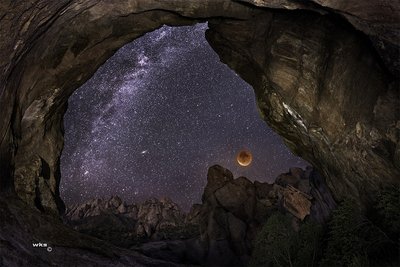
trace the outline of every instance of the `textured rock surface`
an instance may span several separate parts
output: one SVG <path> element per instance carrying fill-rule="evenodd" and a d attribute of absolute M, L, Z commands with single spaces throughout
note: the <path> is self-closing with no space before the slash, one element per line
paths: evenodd
<path fill-rule="evenodd" d="M 332 12 L 343 17 L 353 25 L 357 29 L 367 34 L 376 49 L 392 73 L 396 75 L 400 74 L 399 40 L 400 28 L 400 22 L 399 18 L 400 10 L 400 6 L 398 2 L 381 0 L 372 1 L 368 0 L 366 1 L 350 0 L 346 1 L 326 0 L 295 1 L 285 0 L 240 0 L 238 1 L 249 3 L 261 7 L 268 7 L 293 10 L 300 9 L 312 10 L 324 14 Z"/>
<path fill-rule="evenodd" d="M 201 241 L 206 244 L 204 263 L 208 265 L 223 266 L 239 266 L 246 265 L 250 256 L 253 242 L 262 225 L 266 222 L 270 215 L 279 210 L 286 212 L 296 225 L 308 215 L 315 221 L 324 222 L 328 217 L 331 211 L 336 205 L 329 191 L 325 191 L 326 187 L 322 178 L 317 172 L 310 167 L 304 171 L 299 168 L 291 168 L 288 172 L 277 177 L 274 184 L 255 182 L 253 183 L 244 177 L 234 179 L 230 171 L 220 166 L 216 165 L 210 168 L 208 174 L 208 182 L 203 195 L 203 203 L 199 214 L 200 222 Z"/>
<path fill-rule="evenodd" d="M 210 29 L 207 33 L 207 39 L 220 56 L 221 60 L 230 66 L 255 88 L 259 107 L 267 123 L 283 137 L 285 142 L 291 149 L 317 167 L 325 178 L 337 199 L 349 196 L 363 203 L 371 192 L 384 183 L 399 183 L 400 174 L 399 163 L 399 141 L 400 111 L 399 93 L 396 83 L 386 74 L 375 53 L 364 37 L 351 30 L 343 24 L 338 28 L 331 17 L 301 12 L 285 13 L 261 12 L 250 20 L 209 23 Z"/>
<path fill-rule="evenodd" d="M 143 203 L 139 205 L 138 216 L 138 220 L 136 230 L 137 235 L 144 235 L 148 237 L 151 237 L 158 232 L 165 229 L 177 227 L 183 224 L 185 219 L 185 215 L 180 209 L 178 205 L 167 198 L 162 198 L 161 200 L 153 199 L 148 200 Z"/>
<path fill-rule="evenodd" d="M 28 2 L 3 1 L 0 5 L 1 40 L 0 45 L 0 105 L 1 109 L 0 128 L 0 190 L 15 190 L 24 201 L 42 210 L 52 211 L 63 210 L 63 203 L 59 197 L 58 186 L 60 177 L 59 158 L 63 144 L 62 129 L 62 117 L 65 110 L 68 96 L 80 85 L 86 81 L 100 65 L 122 45 L 163 24 L 177 25 L 190 24 L 200 19 L 209 20 L 212 24 L 207 38 L 223 60 L 255 88 L 266 121 L 284 138 L 295 152 L 317 166 L 323 173 L 337 198 L 347 195 L 362 197 L 365 191 L 388 182 L 398 182 L 400 177 L 399 114 L 399 97 L 397 84 L 391 78 L 367 39 L 338 18 L 322 14 L 333 12 L 342 15 L 357 28 L 365 32 L 374 43 L 387 67 L 395 70 L 397 56 L 389 51 L 397 51 L 398 3 L 383 1 L 346 1 L 346 4 L 320 0 L 306 3 L 295 1 L 263 1 L 243 0 L 251 5 L 243 5 L 238 1 L 222 0 L 210 1 L 127 1 L 119 5 L 105 1 L 56 1 L 37 0 Z M 311 9 L 318 13 L 286 11 L 278 9 Z M 255 6 L 271 7 L 275 9 L 256 9 Z M 241 19 L 232 22 L 229 18 Z"/>
<path fill-rule="evenodd" d="M 281 135 L 290 148 L 319 169 L 337 198 L 351 196 L 357 199 L 368 198 L 368 192 L 386 183 L 400 183 L 400 123 L 398 73 L 399 1 L 341 1 L 319 0 L 310 1 L 218 0 L 196 1 L 168 0 L 164 1 L 130 0 L 120 4 L 108 1 L 43 0 L 17 1 L 4 0 L 0 4 L 0 192 L 14 191 L 23 201 L 44 211 L 58 212 L 64 209 L 58 190 L 60 178 L 59 158 L 63 144 L 62 119 L 69 95 L 89 78 L 100 65 L 124 44 L 164 24 L 175 25 L 188 25 L 199 20 L 210 20 L 210 29 L 207 35 L 210 43 L 224 61 L 255 88 L 261 112 L 267 123 Z M 344 17 L 364 35 L 334 16 L 324 14 L 336 13 Z M 247 216 L 250 211 L 246 204 L 236 210 L 236 214 Z M 226 255 L 223 242 L 215 241 L 214 245 L 221 248 L 221 255 Z M 321 196 L 324 207 L 329 207 L 331 199 Z M 318 12 L 288 11 L 282 9 L 310 9 Z M 253 193 L 244 190 L 240 194 L 241 200 Z M 263 206 L 250 201 L 249 205 L 263 210 Z M 254 9 L 255 5 L 274 9 Z M 255 192 L 268 191 L 267 185 Z M 5 240 L 14 240 L 8 235 Z M 222 190 L 218 196 L 224 198 Z M 230 219 L 222 216 L 221 221 Z M 245 1 L 250 5 L 240 5 Z M 232 205 L 224 199 L 226 205 Z"/>

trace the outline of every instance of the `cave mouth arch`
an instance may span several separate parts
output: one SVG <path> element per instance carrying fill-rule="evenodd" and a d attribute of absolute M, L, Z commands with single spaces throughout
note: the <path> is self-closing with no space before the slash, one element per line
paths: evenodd
<path fill-rule="evenodd" d="M 116 6 L 111 3 L 100 2 L 94 5 L 89 1 L 81 4 L 73 3 L 52 7 L 48 11 L 53 15 L 43 22 L 38 15 L 38 19 L 21 26 L 21 40 L 13 39 L 9 50 L 12 60 L 3 67 L 6 71 L 2 78 L 1 108 L 5 107 L 1 122 L 5 127 L 1 128 L 1 180 L 2 190 L 14 190 L 21 199 L 32 205 L 38 193 L 43 195 L 42 205 L 53 211 L 62 209 L 59 193 L 60 172 L 59 161 L 63 141 L 62 118 L 66 108 L 68 96 L 89 78 L 102 63 L 124 44 L 164 24 L 173 25 L 188 25 L 200 20 L 206 20 L 211 24 L 206 39 L 223 60 L 254 88 L 261 109 L 267 123 L 284 138 L 287 145 L 296 153 L 318 168 L 324 176 L 336 197 L 353 196 L 357 198 L 369 197 L 366 192 L 377 189 L 383 183 L 398 183 L 400 178 L 398 129 L 399 113 L 399 103 L 398 90 L 380 61 L 375 51 L 360 33 L 328 16 L 310 12 L 259 9 L 231 1 L 208 2 L 204 5 L 186 5 L 180 2 L 163 1 L 159 3 L 146 2 Z M 50 168 L 48 179 L 38 179 L 46 165 Z"/>
<path fill-rule="evenodd" d="M 252 180 L 272 183 L 278 175 L 293 167 L 305 167 L 309 164 L 294 156 L 271 129 L 262 120 L 257 109 L 253 89 L 225 65 L 220 62 L 218 56 L 205 40 L 206 22 L 191 26 L 173 27 L 164 26 L 141 37 L 121 48 L 98 69 L 94 75 L 69 98 L 68 110 L 64 116 L 64 146 L 61 158 L 61 174 L 60 195 L 66 205 L 82 203 L 92 198 L 102 198 L 116 195 L 129 202 L 144 201 L 152 197 L 169 197 L 187 212 L 194 203 L 199 203 L 205 186 L 208 168 L 218 163 L 232 171 L 235 177 L 244 176 Z M 240 167 L 236 161 L 236 154 L 244 147 L 251 149 L 255 159 L 249 168 Z"/>

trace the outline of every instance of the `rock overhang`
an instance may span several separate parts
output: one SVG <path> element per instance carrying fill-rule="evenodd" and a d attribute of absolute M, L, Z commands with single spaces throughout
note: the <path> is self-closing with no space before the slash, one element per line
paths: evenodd
<path fill-rule="evenodd" d="M 176 26 L 187 25 L 206 20 L 210 22 L 207 38 L 222 60 L 253 86 L 256 92 L 262 113 L 267 123 L 281 135 L 290 148 L 320 169 L 338 198 L 351 193 L 358 199 L 364 190 L 376 189 L 380 183 L 399 182 L 400 172 L 395 160 L 400 157 L 399 140 L 391 137 L 398 135 L 399 115 L 395 116 L 399 100 L 389 69 L 393 69 L 389 62 L 385 67 L 380 62 L 386 60 L 380 49 L 380 59 L 367 39 L 353 28 L 323 14 L 336 13 L 347 18 L 349 6 L 337 10 L 326 9 L 329 1 L 319 1 L 313 6 L 283 1 L 232 1 L 226 0 L 210 1 L 128 1 L 123 4 L 117 4 L 106 1 L 62 1 L 55 3 L 39 0 L 34 3 L 27 3 L 11 7 L 4 3 L 5 9 L 21 16 L 14 17 L 4 12 L 2 35 L 9 34 L 1 44 L 3 59 L 0 63 L 1 70 L 0 100 L 2 113 L 0 133 L 1 190 L 14 190 L 26 202 L 46 210 L 63 210 L 58 190 L 60 177 L 59 160 L 63 145 L 63 129 L 62 116 L 66 109 L 68 96 L 91 76 L 99 66 L 124 44 L 165 24 Z M 371 22 L 363 15 L 358 20 L 348 19 L 357 29 L 363 30 Z M 372 39 L 377 37 L 373 27 L 364 33 Z M 44 168 L 49 168 L 48 177 L 41 175 Z M 396 45 L 392 39 L 384 36 L 385 42 Z M 318 11 L 314 13 L 299 11 L 304 9 Z M 290 12 L 284 9 L 299 9 Z M 386 34 L 396 29 L 387 29 Z M 360 10 L 352 10 L 359 15 Z"/>

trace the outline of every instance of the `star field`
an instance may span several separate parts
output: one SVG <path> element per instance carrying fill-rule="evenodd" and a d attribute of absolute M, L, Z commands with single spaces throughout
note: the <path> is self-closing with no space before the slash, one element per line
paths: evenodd
<path fill-rule="evenodd" d="M 218 56 L 207 43 L 204 33 L 207 28 L 206 23 L 188 27 L 162 27 L 122 47 L 80 88 L 70 97 L 68 110 L 64 118 L 65 130 L 65 145 L 61 160 L 61 196 L 67 204 L 78 203 L 94 197 L 106 197 L 116 194 L 128 202 L 139 202 L 151 197 L 168 196 L 186 210 L 194 203 L 200 202 L 206 179 L 207 170 L 212 165 L 219 164 L 231 170 L 235 177 L 245 176 L 252 180 L 272 182 L 276 176 L 294 166 L 305 167 L 307 163 L 291 153 L 281 140 L 261 119 L 257 111 L 253 89 L 228 67 L 219 61 Z M 247 167 L 241 167 L 236 161 L 236 155 L 242 149 L 249 149 L 253 155 L 253 163 Z"/>

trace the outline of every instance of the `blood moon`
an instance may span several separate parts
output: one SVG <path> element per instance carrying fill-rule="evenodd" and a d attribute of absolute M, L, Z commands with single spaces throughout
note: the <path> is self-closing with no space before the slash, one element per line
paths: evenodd
<path fill-rule="evenodd" d="M 239 152 L 237 156 L 237 161 L 239 165 L 243 166 L 247 166 L 251 164 L 253 158 L 251 153 L 250 152 L 250 151 L 243 150 Z"/>

